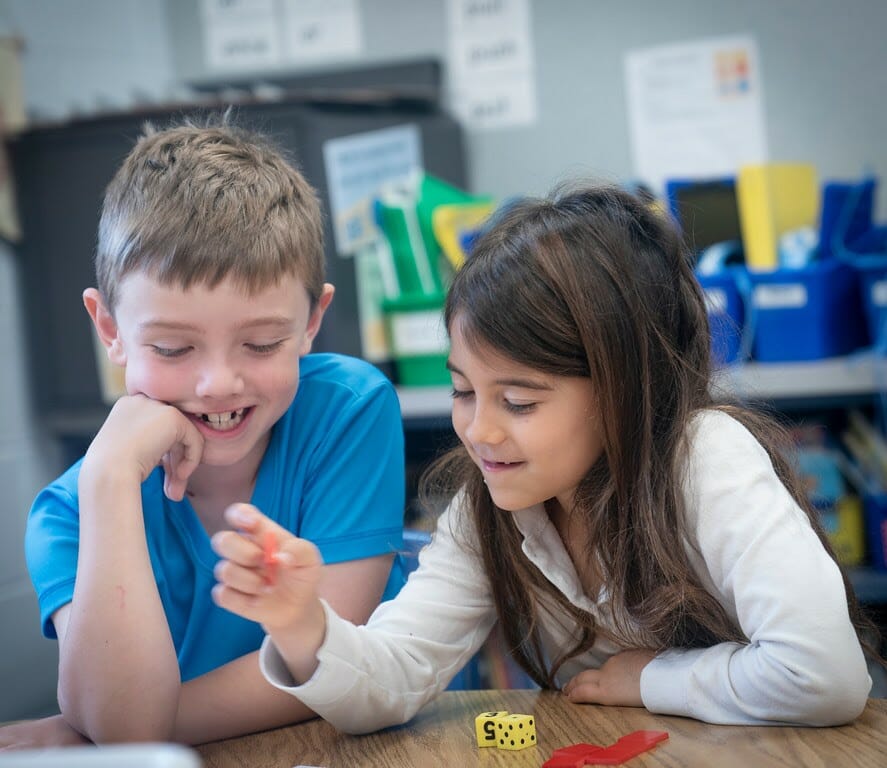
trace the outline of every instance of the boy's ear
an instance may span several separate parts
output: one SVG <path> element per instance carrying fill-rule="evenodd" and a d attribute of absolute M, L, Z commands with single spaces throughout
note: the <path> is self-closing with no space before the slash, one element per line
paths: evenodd
<path fill-rule="evenodd" d="M 106 349 L 109 360 L 116 365 L 125 366 L 126 362 L 126 356 L 116 323 L 100 292 L 94 288 L 89 288 L 84 291 L 82 296 L 84 305 L 93 323 L 100 341 Z"/>
<path fill-rule="evenodd" d="M 306 355 L 310 352 L 313 341 L 320 329 L 323 316 L 330 304 L 333 298 L 335 290 L 334 286 L 328 283 L 324 283 L 322 292 L 313 311 L 310 316 L 303 341 L 302 349 L 300 351 L 300 356 Z"/>

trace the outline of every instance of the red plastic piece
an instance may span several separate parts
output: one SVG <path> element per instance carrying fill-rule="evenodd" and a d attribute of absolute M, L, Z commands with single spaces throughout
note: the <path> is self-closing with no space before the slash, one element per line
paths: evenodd
<path fill-rule="evenodd" d="M 621 738 L 614 744 L 590 755 L 586 760 L 586 765 L 618 765 L 650 749 L 658 743 L 668 738 L 668 732 L 652 731 L 635 731 Z"/>
<path fill-rule="evenodd" d="M 266 582 L 270 585 L 274 584 L 276 575 L 277 555 L 277 547 L 275 535 L 272 531 L 267 531 L 264 537 L 263 544 L 263 561 L 265 572 L 264 574 Z"/>
<path fill-rule="evenodd" d="M 577 744 L 554 750 L 550 759 L 543 763 L 542 768 L 582 768 L 586 763 L 585 758 L 590 754 L 602 748 L 598 746 L 584 743 L 577 743 Z"/>
<path fill-rule="evenodd" d="M 550 759 L 543 764 L 543 768 L 581 768 L 586 765 L 618 765 L 650 749 L 661 741 L 668 739 L 668 732 L 643 730 L 630 733 L 608 747 L 582 743 L 573 745 L 555 750 Z"/>

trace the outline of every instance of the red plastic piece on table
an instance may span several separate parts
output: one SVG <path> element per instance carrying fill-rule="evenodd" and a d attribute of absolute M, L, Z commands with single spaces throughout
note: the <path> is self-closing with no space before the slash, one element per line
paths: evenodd
<path fill-rule="evenodd" d="M 581 768 L 586 765 L 618 765 L 650 749 L 658 743 L 668 738 L 668 733 L 659 731 L 636 731 L 622 737 L 609 747 L 581 743 L 558 749 L 554 751 L 551 758 L 543 764 L 543 768 Z"/>
<path fill-rule="evenodd" d="M 277 547 L 275 535 L 272 531 L 267 531 L 263 541 L 263 562 L 265 570 L 265 579 L 268 584 L 273 585 L 275 580 L 277 560 Z"/>
<path fill-rule="evenodd" d="M 621 738 L 614 744 L 590 755 L 586 760 L 586 765 L 618 765 L 650 749 L 658 743 L 668 738 L 668 733 L 659 731 L 635 731 Z"/>
<path fill-rule="evenodd" d="M 573 745 L 554 750 L 551 757 L 543 764 L 542 768 L 581 768 L 586 764 L 585 759 L 588 755 L 602 748 L 597 745 L 582 743 L 578 743 Z"/>

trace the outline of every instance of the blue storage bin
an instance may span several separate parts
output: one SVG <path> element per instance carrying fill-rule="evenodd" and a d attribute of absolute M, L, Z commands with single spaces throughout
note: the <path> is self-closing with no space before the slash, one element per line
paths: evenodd
<path fill-rule="evenodd" d="M 744 305 L 733 269 L 710 275 L 697 275 L 705 300 L 710 328 L 712 356 L 715 365 L 722 365 L 736 362 L 741 357 L 744 320 Z"/>
<path fill-rule="evenodd" d="M 870 342 L 880 349 L 887 347 L 887 281 L 887 255 L 858 256 L 852 262 L 857 272 Z"/>
<path fill-rule="evenodd" d="M 753 355 L 756 360 L 768 362 L 812 360 L 844 355 L 867 344 L 868 336 L 861 304 L 857 271 L 851 266 L 839 259 L 830 259 L 799 269 L 781 269 L 770 272 L 748 272 L 751 283 L 751 310 L 754 326 Z"/>
<path fill-rule="evenodd" d="M 868 494 L 864 499 L 864 510 L 867 545 L 871 566 L 878 570 L 887 570 L 887 494 L 883 493 Z"/>

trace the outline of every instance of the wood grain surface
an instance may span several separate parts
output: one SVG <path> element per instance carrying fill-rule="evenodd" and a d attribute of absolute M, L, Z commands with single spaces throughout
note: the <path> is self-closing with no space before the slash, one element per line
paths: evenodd
<path fill-rule="evenodd" d="M 364 736 L 348 736 L 319 720 L 244 737 L 207 744 L 198 749 L 207 768 L 289 768 L 300 765 L 340 768 L 384 767 L 389 768 L 469 768 L 539 768 L 557 748 L 583 742 L 606 746 L 634 730 L 665 730 L 670 738 L 625 764 L 631 768 L 703 766 L 722 768 L 757 768 L 761 766 L 777 766 L 885 768 L 887 764 L 887 700 L 872 698 L 862 716 L 851 725 L 831 728 L 716 726 L 685 718 L 654 715 L 643 709 L 571 704 L 558 693 L 510 690 L 506 691 L 446 691 L 407 725 Z M 477 747 L 473 718 L 483 711 L 500 710 L 535 715 L 538 745 L 516 752 Z"/>

